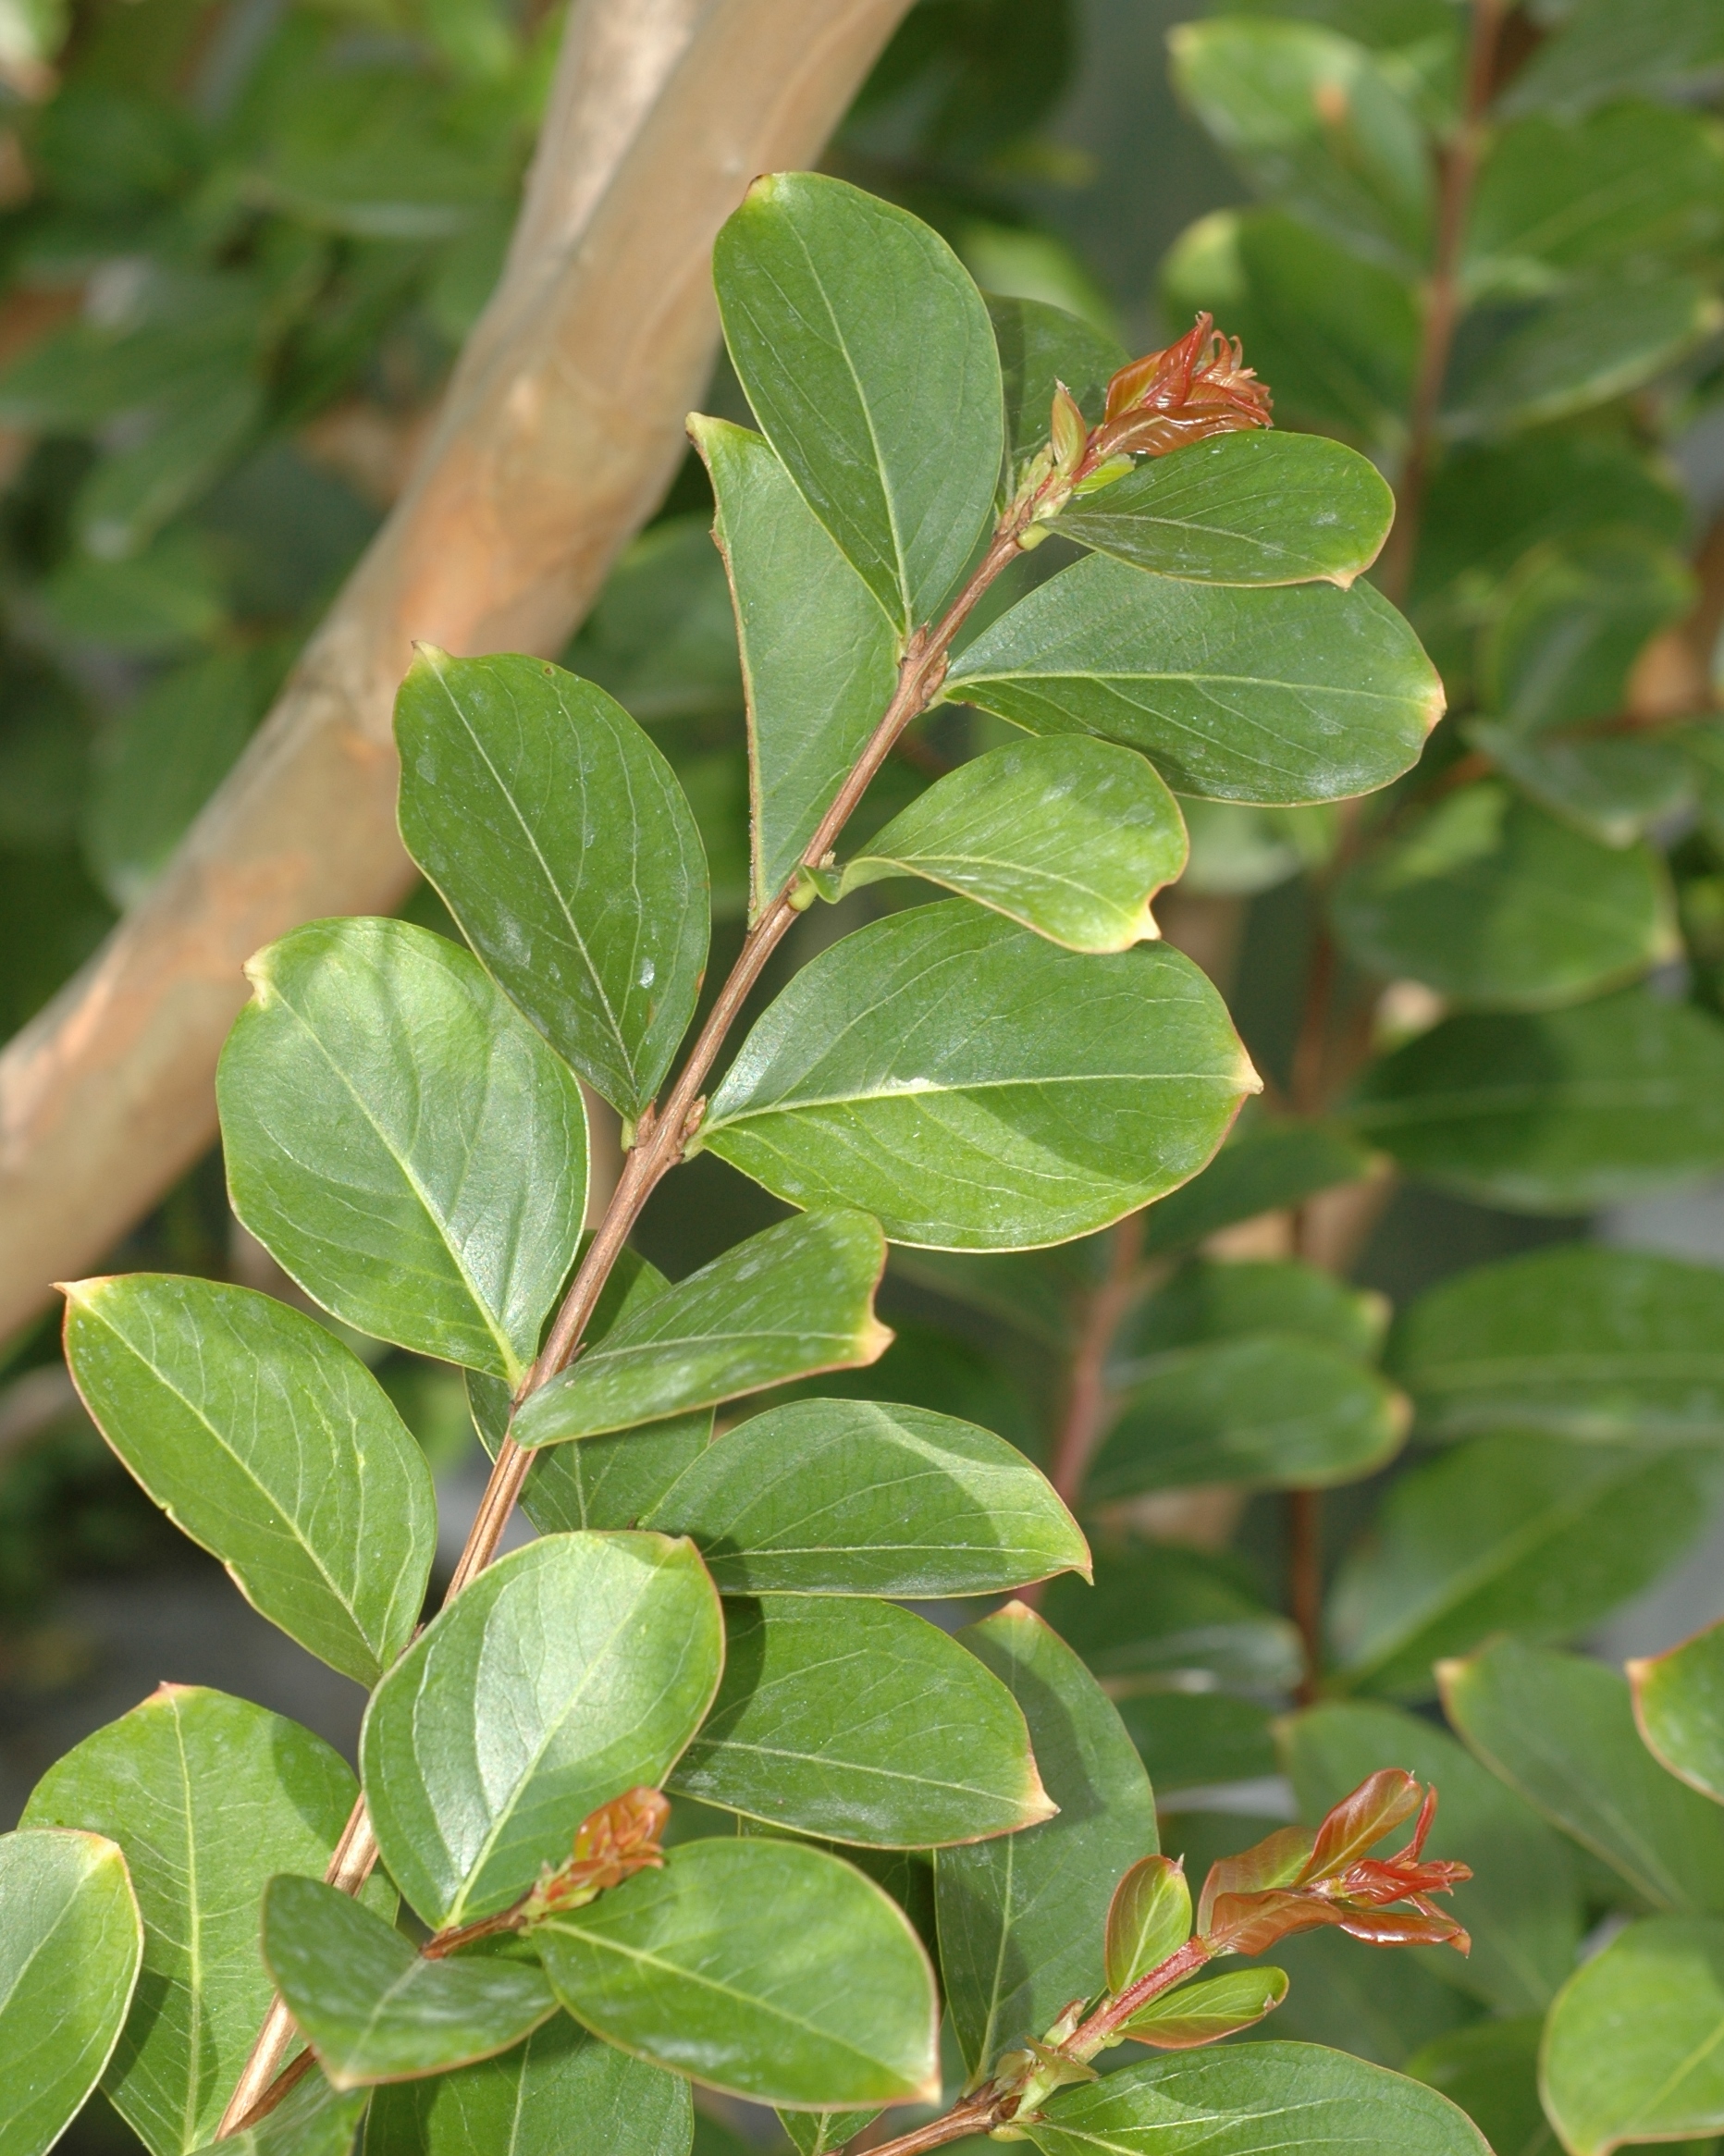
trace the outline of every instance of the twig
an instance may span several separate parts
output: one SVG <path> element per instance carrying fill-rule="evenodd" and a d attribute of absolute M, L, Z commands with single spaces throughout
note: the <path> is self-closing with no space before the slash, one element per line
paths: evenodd
<path fill-rule="evenodd" d="M 1090 1459 L 1103 1433 L 1110 1403 L 1106 1367 L 1120 1326 L 1147 1287 L 1141 1263 L 1146 1226 L 1145 1214 L 1138 1212 L 1118 1222 L 1111 1232 L 1107 1275 L 1089 1298 L 1073 1359 L 1065 1405 L 1050 1465 L 1050 1481 L 1068 1505 L 1077 1503 Z"/>
<path fill-rule="evenodd" d="M 1303 1642 L 1305 1667 L 1296 1694 L 1299 1706 L 1311 1706 L 1317 1695 L 1323 1652 L 1323 1577 L 1321 1492 L 1311 1488 L 1294 1488 L 1287 1494 L 1289 1612 Z"/>

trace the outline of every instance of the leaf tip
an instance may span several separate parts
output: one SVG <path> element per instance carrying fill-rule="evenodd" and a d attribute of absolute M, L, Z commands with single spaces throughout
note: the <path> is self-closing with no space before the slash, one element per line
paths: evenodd
<path fill-rule="evenodd" d="M 50 1284 L 54 1291 L 59 1293 L 68 1303 L 89 1308 L 98 1300 L 102 1291 L 111 1285 L 113 1276 L 93 1276 L 76 1281 L 55 1281 Z"/>
<path fill-rule="evenodd" d="M 863 1364 L 870 1364 L 878 1361 L 895 1339 L 895 1333 L 871 1312 L 857 1336 L 856 1348 L 859 1361 Z"/>

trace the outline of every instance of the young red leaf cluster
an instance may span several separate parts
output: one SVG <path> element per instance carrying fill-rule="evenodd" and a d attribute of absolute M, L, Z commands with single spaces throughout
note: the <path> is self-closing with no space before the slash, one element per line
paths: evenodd
<path fill-rule="evenodd" d="M 1271 392 L 1243 363 L 1241 345 L 1215 329 L 1211 316 L 1203 312 L 1187 335 L 1171 346 L 1128 363 L 1112 377 L 1107 391 L 1104 418 L 1091 447 L 1096 461 L 1121 454 L 1158 456 L 1222 433 L 1270 426 Z"/>
<path fill-rule="evenodd" d="M 631 1790 L 594 1810 L 576 1831 L 571 1856 L 560 1866 L 545 1871 L 528 1897 L 522 1915 L 528 1923 L 559 1911 L 581 1906 L 645 1868 L 662 1868 L 661 1835 L 670 1817 L 670 1803 L 659 1790 L 642 1786 Z"/>

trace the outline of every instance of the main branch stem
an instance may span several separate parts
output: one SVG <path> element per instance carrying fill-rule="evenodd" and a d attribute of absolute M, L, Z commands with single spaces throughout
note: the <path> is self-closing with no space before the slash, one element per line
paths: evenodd
<path fill-rule="evenodd" d="M 511 1414 L 572 1361 L 608 1279 L 653 1189 L 680 1160 L 704 1113 L 702 1090 L 726 1038 L 774 951 L 798 915 L 791 902 L 801 871 L 796 872 L 751 928 L 663 1107 L 645 1110 L 609 1204 L 535 1364 L 516 1393 Z M 937 625 L 913 633 L 905 650 L 893 698 L 801 857 L 802 867 L 819 868 L 900 735 L 931 704 L 943 683 L 952 639 L 983 594 L 1021 551 L 1018 541 L 1028 516 L 1016 503 L 1001 520 L 979 565 Z M 445 1597 L 446 1608 L 493 1559 L 535 1456 L 505 1435 Z M 278 1998 L 273 2003 L 219 2126 L 218 2139 L 265 2114 L 285 2091 L 276 2076 L 295 2034 L 290 2019 Z M 326 1882 L 356 1894 L 377 1857 L 363 1794 L 354 1807 L 326 1876 Z"/>

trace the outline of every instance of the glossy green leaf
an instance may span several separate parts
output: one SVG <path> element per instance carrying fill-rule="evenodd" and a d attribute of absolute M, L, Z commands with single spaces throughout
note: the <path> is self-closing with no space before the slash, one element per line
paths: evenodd
<path fill-rule="evenodd" d="M 265 1883 L 278 1870 L 322 1875 L 358 1793 L 351 1773 L 329 1745 L 287 1719 L 215 1691 L 165 1685 L 129 1713 L 85 1739 L 47 1771 L 24 1809 L 25 1827 L 70 1827 L 108 1836 L 124 1851 L 144 1928 L 143 1957 L 133 2010 L 102 2081 L 107 2096 L 156 2156 L 182 2156 L 212 2140 L 274 1990 L 259 1952 L 258 1914 Z M 366 1897 L 385 1912 L 393 1907 L 392 1891 L 378 1878 Z"/>
<path fill-rule="evenodd" d="M 782 2112 L 778 2120 L 799 2156 L 833 2156 L 879 2114 L 875 2111 Z"/>
<path fill-rule="evenodd" d="M 68 1363 L 94 1422 L 151 1497 L 192 1539 L 222 1559 L 249 1601 L 312 1652 L 362 1683 L 372 1684 L 408 1642 L 420 1616 L 437 1538 L 437 1502 L 426 1459 L 381 1388 L 358 1359 L 313 1319 L 263 1295 L 205 1280 L 132 1273 L 68 1287 L 65 1335 Z"/>
<path fill-rule="evenodd" d="M 439 2073 L 505 2051 L 558 2010 L 548 1985 L 538 1968 L 486 1954 L 427 1960 L 396 1929 L 322 1881 L 281 1874 L 270 1881 L 262 1909 L 265 1958 L 297 2027 L 315 2051 L 323 2074 L 337 2088 Z"/>
<path fill-rule="evenodd" d="M 1467 1653 L 1500 1631 L 1548 1641 L 1573 1637 L 1648 1584 L 1702 1533 L 1718 1475 L 1709 1458 L 1691 1450 L 1671 1452 L 1499 1435 L 1480 1437 L 1411 1468 L 1385 1497 L 1372 1538 L 1348 1557 L 1335 1585 L 1331 1623 L 1343 1667 L 1355 1682 L 1398 1695 L 1427 1698 L 1435 1687 L 1431 1669 L 1437 1657 Z"/>
<path fill-rule="evenodd" d="M 1570 114 L 1632 94 L 1662 96 L 1714 82 L 1724 67 L 1724 27 L 1708 0 L 1648 0 L 1626 11 L 1609 0 L 1575 0 L 1555 34 L 1533 55 L 1510 86 L 1504 102 L 1507 111 L 1551 110 Z"/>
<path fill-rule="evenodd" d="M 1625 287 L 1615 277 L 1559 294 L 1545 302 L 1469 367 L 1459 369 L 1444 420 L 1457 436 L 1489 435 L 1551 421 L 1608 401 L 1639 388 L 1675 363 L 1718 326 L 1724 311 L 1706 282 L 1696 277 L 1667 277 Z"/>
<path fill-rule="evenodd" d="M 1699 116 L 1624 101 L 1578 121 L 1530 115 L 1502 129 L 1491 146 L 1474 193 L 1467 236 L 1466 278 L 1475 292 L 1537 293 L 1569 276 L 1662 264 L 1686 265 L 1715 243 L 1724 228 L 1724 146 Z"/>
<path fill-rule="evenodd" d="M 1090 1558 L 1081 1532 L 1050 1485 L 1013 1445 L 970 1423 L 916 1408 L 872 1400 L 795 1401 L 750 1419 L 702 1451 L 642 1519 L 645 1525 L 692 1538 L 721 1594 L 871 1595 L 923 1598 L 996 1593 L 1065 1571 L 1087 1571 Z M 590 1442 L 571 1450 L 576 1460 L 593 1449 Z"/>
<path fill-rule="evenodd" d="M 1574 1213 L 1715 1171 L 1724 1164 L 1724 1027 L 1705 1012 L 1635 989 L 1567 1010 L 1537 1015 L 1466 1014 L 1448 1019 L 1368 1068 L 1348 1117 L 1356 1133 L 1392 1155 L 1408 1172 L 1490 1204 L 1535 1213 Z"/>
<path fill-rule="evenodd" d="M 711 479 L 717 508 L 715 533 L 731 578 L 746 688 L 752 827 L 750 916 L 757 918 L 782 888 L 890 703 L 897 680 L 897 639 L 871 592 L 811 509 L 767 441 L 725 421 L 696 417 L 690 429 Z"/>
<path fill-rule="evenodd" d="M 1097 1547 L 1093 1588 L 1074 1578 L 1052 1582 L 1041 1606 L 1050 1624 L 1098 1674 L 1110 1679 L 1158 1678 L 1172 1690 L 1204 1680 L 1262 1694 L 1293 1689 L 1303 1663 L 1297 1633 L 1286 1619 L 1266 1605 L 1237 1561 L 1168 1543 L 1106 1541 Z"/>
<path fill-rule="evenodd" d="M 29 1829 L 0 1836 L 0 2054 L 6 2062 L 0 2088 L 0 2150 L 6 2156 L 43 2156 L 75 2116 L 105 2068 L 127 2017 L 139 1971 L 143 1932 L 123 1855 L 117 1845 L 94 1833 Z"/>
<path fill-rule="evenodd" d="M 1256 1118 L 1237 1131 L 1200 1177 L 1151 1207 L 1146 1220 L 1146 1249 L 1155 1256 L 1182 1249 L 1237 1221 L 1252 1218 L 1264 1212 L 1293 1207 L 1323 1189 L 1361 1179 L 1373 1171 L 1373 1155 L 1335 1126 L 1289 1118 Z"/>
<path fill-rule="evenodd" d="M 1714 1266 L 1594 1244 L 1573 1243 L 1460 1272 L 1423 1295 L 1398 1315 L 1388 1350 L 1389 1368 L 1414 1398 L 1421 1433 L 1446 1439 L 1507 1428 L 1611 1444 L 1724 1441 L 1724 1275 Z"/>
<path fill-rule="evenodd" d="M 1279 1726 L 1283 1754 L 1303 1819 L 1317 1820 L 1383 1765 L 1401 1766 L 1438 1792 L 1440 1801 L 1426 1854 L 1459 1858 L 1470 1865 L 1474 1876 L 1441 1902 L 1470 1932 L 1473 1948 L 1465 1961 L 1445 1949 L 1418 1950 L 1437 1973 L 1503 2014 L 1543 2012 L 1572 1967 L 1582 1930 L 1582 1906 L 1572 1852 L 1524 1801 L 1472 1758 L 1458 1742 L 1422 1718 L 1375 1704 L 1332 1703 L 1306 1710 Z"/>
<path fill-rule="evenodd" d="M 1101 552 L 1171 578 L 1228 585 L 1282 585 L 1323 579 L 1345 588 L 1376 559 L 1394 516 L 1393 495 L 1374 465 L 1339 442 L 1313 435 L 1255 431 L 1218 437 L 1162 458 L 1145 460 L 1130 474 L 1097 494 L 1076 498 L 1054 528 Z"/>
<path fill-rule="evenodd" d="M 794 1377 L 877 1361 L 893 1336 L 874 1317 L 872 1300 L 886 1258 L 880 1226 L 863 1213 L 822 1211 L 784 1221 L 741 1244 L 619 1321 L 567 1370 L 534 1394 L 514 1421 L 515 1442 L 528 1448 L 621 1429 L 740 1396 Z"/>
<path fill-rule="evenodd" d="M 361 1332 L 518 1382 L 536 1352 L 540 1325 L 572 1263 L 585 1201 L 585 1116 L 576 1079 L 463 950 L 401 920 L 351 919 L 312 924 L 264 950 L 247 967 L 255 992 L 229 1035 L 216 1078 L 229 1189 L 236 1214 L 310 1295 Z"/>
<path fill-rule="evenodd" d="M 1390 1312 L 1386 1298 L 1374 1291 L 1358 1288 L 1303 1261 L 1191 1259 L 1148 1300 L 1117 1337 L 1121 1350 L 1139 1357 L 1177 1348 L 1277 1332 L 1311 1339 L 1362 1361 L 1375 1359 Z"/>
<path fill-rule="evenodd" d="M 1035 733 L 1090 733 L 1141 750 L 1177 791 L 1220 799 L 1281 804 L 1335 799 L 1381 787 L 1410 766 L 1444 707 L 1440 683 L 1406 622 L 1369 585 L 1240 590 L 1147 576 L 1127 563 L 1092 555 L 1030 592 L 954 659 L 945 690 L 953 699 L 975 703 Z"/>
<path fill-rule="evenodd" d="M 1004 416 L 999 363 L 988 314 L 971 279 L 942 240 L 909 214 L 827 176 L 794 172 L 758 179 L 718 236 L 713 272 L 730 354 L 763 431 L 816 513 L 902 635 L 932 616 L 989 523 L 1004 450 Z"/>
<path fill-rule="evenodd" d="M 1573 1002 L 1644 973 L 1675 956 L 1681 943 L 1662 861 L 1649 845 L 1611 848 L 1593 841 L 1499 783 L 1487 780 L 1453 790 L 1422 812 L 1393 827 L 1385 841 L 1340 878 L 1332 896 L 1332 920 L 1345 950 L 1361 967 L 1388 979 L 1410 976 L 1460 1004 L 1484 1008 L 1535 1009 Z"/>
<path fill-rule="evenodd" d="M 547 1972 L 563 2004 L 585 2025 L 632 2052 L 722 2089 L 792 2109 L 848 2108 L 938 2095 L 932 1972 L 909 1921 L 889 1897 L 847 1864 L 804 1844 L 776 1840 L 715 1839 L 692 1842 L 669 1851 L 663 1869 L 642 1873 L 582 1909 L 561 1915 L 535 1930 Z"/>
<path fill-rule="evenodd" d="M 917 876 L 949 888 L 1075 952 L 1115 953 L 1159 933 L 1149 908 L 1156 892 L 1181 874 L 1188 856 L 1185 828 L 1174 798 L 1148 761 L 1132 751 L 1079 735 L 1007 743 L 945 775 L 878 833 L 844 868 L 836 895 L 892 876 Z"/>
<path fill-rule="evenodd" d="M 1634 1725 L 1628 1684 L 1618 1672 L 1589 1659 L 1504 1638 L 1469 1660 L 1447 1663 L 1441 1671 L 1444 1703 L 1451 1723 L 1482 1761 L 1549 1818 L 1617 1872 L 1655 1909 L 1682 1913 L 1724 1911 L 1724 1819 L 1717 1806 L 1664 1771 L 1644 1746 Z"/>
<path fill-rule="evenodd" d="M 1235 1971 L 1208 1980 L 1188 1984 L 1158 1997 L 1124 2025 L 1124 2035 L 1159 2050 L 1191 2050 L 1237 2033 L 1262 2019 L 1283 2002 L 1288 1990 L 1288 1977 L 1280 1968 L 1266 1967 Z"/>
<path fill-rule="evenodd" d="M 1363 47 L 1316 24 L 1225 16 L 1206 22 L 1183 24 L 1169 36 L 1176 87 L 1261 194 L 1299 213 L 1358 252 L 1398 268 L 1422 267 L 1431 213 L 1431 172 L 1422 129 L 1388 76 Z"/>
<path fill-rule="evenodd" d="M 1290 2156 L 1341 2156 L 1359 2149 L 1393 2149 L 1398 2156 L 1489 2156 L 1484 2139 L 1461 2112 L 1435 2091 L 1357 2058 L 1313 2045 L 1275 2044 L 1234 2046 L 1147 2062 L 1107 2076 L 1095 2084 L 1058 2092 L 1028 2131 L 1044 2156 L 1255 2156 L 1269 2146 Z"/>
<path fill-rule="evenodd" d="M 1661 1655 L 1627 1664 L 1637 1724 L 1643 1738 L 1656 1757 L 1673 1774 L 1706 1795 L 1724 1805 L 1724 1626 L 1714 1624 Z"/>
<path fill-rule="evenodd" d="M 356 2131 L 366 2113 L 369 2090 L 339 2091 L 314 2067 L 277 2105 L 254 2125 L 208 2144 L 197 2156 L 351 2156 Z"/>
<path fill-rule="evenodd" d="M 1191 1890 L 1178 1863 L 1158 1854 L 1140 1858 L 1122 1875 L 1109 1905 L 1105 1934 L 1105 1973 L 1107 1989 L 1116 1994 L 1171 1956 L 1190 1936 L 1193 1919 Z"/>
<path fill-rule="evenodd" d="M 1556 732 L 1527 734 L 1513 727 L 1476 720 L 1467 729 L 1467 737 L 1529 796 L 1584 834 L 1610 847 L 1625 847 L 1688 806 L 1695 790 L 1694 775 L 1677 740 L 1660 736 L 1569 734 Z"/>
<path fill-rule="evenodd" d="M 1713 2133 L 1724 2126 L 1724 1921 L 1664 1916 L 1634 1924 L 1574 1973 L 1550 2013 L 1541 2059 L 1540 2085 L 1545 2105 L 1570 2156 L 1603 2156 L 1626 2142 L 1659 2141 Z"/>
<path fill-rule="evenodd" d="M 1383 1379 L 1344 1352 L 1289 1334 L 1269 1334 L 1166 1351 L 1130 1367 L 1125 1410 L 1097 1456 L 1085 1485 L 1088 1498 L 1100 1503 L 1149 1490 L 1219 1483 L 1244 1483 L 1267 1487 L 1318 1487 L 1355 1480 L 1382 1465 L 1399 1448 L 1409 1420 L 1404 1400 Z"/>
<path fill-rule="evenodd" d="M 1114 338 L 1061 308 L 1038 300 L 986 294 L 985 299 L 999 352 L 1004 390 L 1007 457 L 1015 468 L 1049 440 L 1052 400 L 1056 384 L 1063 382 L 1092 425 L 1102 419 L 1107 382 L 1129 357 Z"/>
<path fill-rule="evenodd" d="M 712 1150 L 791 1202 L 864 1204 L 893 1240 L 964 1249 L 1017 1248 L 1065 1239 L 1103 1225 L 1189 1177 L 1210 1158 L 1254 1077 L 1217 994 L 1191 962 L 1156 943 L 1105 957 L 1078 956 L 962 901 L 903 912 L 854 932 L 807 965 L 752 1029 L 714 1097 L 700 1138 Z"/>
<path fill-rule="evenodd" d="M 1543 2024 L 1541 2015 L 1488 2021 L 1453 2031 L 1422 2047 L 1406 2064 L 1406 2072 L 1448 2097 L 1472 2118 L 1498 2156 L 1556 2156 L 1558 2145 L 1540 2103 L 1537 2082 L 1538 2051 Z"/>
<path fill-rule="evenodd" d="M 664 758 L 620 705 L 594 685 L 536 659 L 508 654 L 462 660 L 424 646 L 398 696 L 396 729 L 402 767 L 400 817 L 404 842 L 504 991 L 568 1060 L 624 1115 L 636 1115 L 654 1097 L 692 1016 L 708 950 L 707 863 L 686 799 Z"/>
<path fill-rule="evenodd" d="M 534 1882 L 541 1865 L 566 1857 L 575 1830 L 593 1809 L 634 1786 L 661 1782 L 704 1716 L 717 1687 L 723 1648 L 717 1597 L 692 1546 L 654 1534 L 597 1533 L 546 1536 L 486 1570 L 424 1632 L 374 1694 L 362 1733 L 361 1762 L 374 1829 L 389 1873 L 427 1925 L 460 1924 L 505 1907 Z"/>
<path fill-rule="evenodd" d="M 453 2073 L 380 2088 L 372 2098 L 364 2145 L 365 2156 L 478 2156 L 478 2152 L 507 2150 L 513 2156 L 688 2156 L 695 2125 L 687 2081 L 620 2051 L 558 2014 L 511 2052 Z"/>
<path fill-rule="evenodd" d="M 1004 1685 L 940 1628 L 890 1603 L 869 1599 L 783 1595 L 726 1603 L 725 1672 L 710 1713 L 671 1776 L 678 1792 L 767 1822 L 834 1841 L 891 1848 L 921 1848 L 977 1841 L 1037 1824 L 1053 1811 L 1039 1779 L 1023 1716 Z"/>
<path fill-rule="evenodd" d="M 956 1636 L 1013 1691 L 1028 1725 L 1041 1776 L 1059 1816 L 1014 1836 L 936 1853 L 935 1868 L 941 1964 L 949 2018 L 967 2066 L 979 2075 L 1009 2045 L 1041 2034 L 1074 1996 L 1094 1994 L 1102 1985 L 1105 1916 L 1118 1880 L 1131 1864 L 1158 1848 L 1153 1796 L 1147 1777 L 1114 1707 L 1071 1650 L 1032 1611 L 1016 1602 Z"/>

